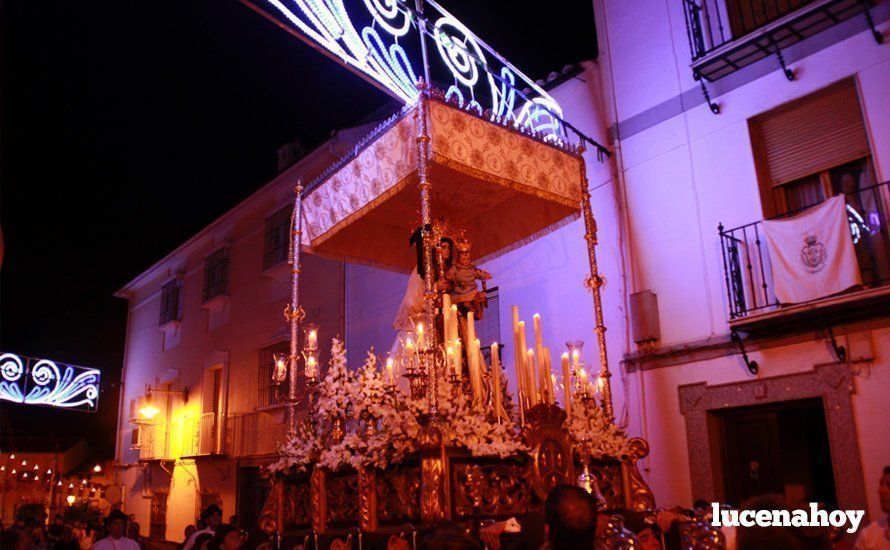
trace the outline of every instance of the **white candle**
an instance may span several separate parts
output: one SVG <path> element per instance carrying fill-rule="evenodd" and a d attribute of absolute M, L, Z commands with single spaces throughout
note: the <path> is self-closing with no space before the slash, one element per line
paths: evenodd
<path fill-rule="evenodd" d="M 540 403 L 540 399 L 539 390 L 533 369 L 533 365 L 535 365 L 535 358 L 534 349 L 528 348 L 526 352 L 526 376 L 529 383 L 529 389 L 530 405 L 533 406 Z"/>
<path fill-rule="evenodd" d="M 578 350 L 573 350 L 572 353 L 572 362 L 573 366 L 577 368 L 579 366 L 580 360 L 580 356 Z"/>
<path fill-rule="evenodd" d="M 496 417 L 500 418 L 502 409 L 501 398 L 502 400 L 501 391 L 501 368 L 499 354 L 499 346 L 497 342 L 491 344 L 491 389 L 493 396 L 494 410 Z"/>
<path fill-rule="evenodd" d="M 457 336 L 451 334 L 451 327 L 450 316 L 452 312 L 451 301 L 450 295 L 448 293 L 444 293 L 442 297 L 442 308 L 444 340 L 448 341 L 453 339 Z"/>
<path fill-rule="evenodd" d="M 519 329 L 519 334 L 520 346 L 516 353 L 523 356 L 523 382 L 526 393 L 526 399 L 529 407 L 534 406 L 537 401 L 537 386 L 534 379 L 534 358 L 527 355 L 527 342 L 524 321 L 519 321 L 518 325 Z"/>
<path fill-rule="evenodd" d="M 518 306 L 513 305 L 512 308 L 513 334 L 514 346 L 514 362 L 516 375 L 517 393 L 517 401 L 521 414 L 525 407 L 525 401 L 527 394 L 527 390 L 524 379 L 524 357 L 523 348 L 520 341 L 519 316 Z"/>
<path fill-rule="evenodd" d="M 572 391 L 571 387 L 572 383 L 569 355 L 568 353 L 562 353 L 561 358 L 564 392 L 564 405 L 566 413 L 569 419 L 571 419 L 572 409 Z"/>
<path fill-rule="evenodd" d="M 390 385 L 395 385 L 394 366 L 394 361 L 390 356 L 386 360 L 386 368 L 388 375 Z"/>
<path fill-rule="evenodd" d="M 307 348 L 311 350 L 317 350 L 317 330 L 309 330 L 308 337 Z"/>
<path fill-rule="evenodd" d="M 460 340 L 455 340 L 453 345 L 454 347 L 454 367 L 455 373 L 459 379 L 462 375 L 462 362 L 461 351 L 462 345 Z"/>
<path fill-rule="evenodd" d="M 548 404 L 555 404 L 555 395 L 552 372 L 550 351 L 548 347 L 543 347 L 543 355 L 540 362 L 541 362 L 544 371 L 542 377 L 546 384 L 546 399 Z"/>
<path fill-rule="evenodd" d="M 549 373 L 546 368 L 543 341 L 541 321 L 540 314 L 533 314 L 533 325 L 535 341 L 535 350 L 537 373 L 537 378 L 541 394 L 542 402 L 546 402 L 548 398 L 547 399 Z"/>

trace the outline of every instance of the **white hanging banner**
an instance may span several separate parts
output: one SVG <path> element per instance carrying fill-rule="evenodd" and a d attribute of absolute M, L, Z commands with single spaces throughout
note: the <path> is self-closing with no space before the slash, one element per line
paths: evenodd
<path fill-rule="evenodd" d="M 838 293 L 861 283 L 861 278 L 846 213 L 844 197 L 839 195 L 792 218 L 762 222 L 771 260 L 775 295 L 780 303 L 788 304 L 805 302 Z"/>

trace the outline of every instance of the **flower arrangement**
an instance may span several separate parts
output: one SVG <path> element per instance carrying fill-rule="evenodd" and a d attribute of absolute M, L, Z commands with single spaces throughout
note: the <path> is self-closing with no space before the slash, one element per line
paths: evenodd
<path fill-rule="evenodd" d="M 568 422 L 569 433 L 576 451 L 583 457 L 594 458 L 610 457 L 619 458 L 628 454 L 629 450 L 628 439 L 621 429 L 609 420 L 605 413 L 596 403 L 594 398 L 573 398 L 572 414 Z"/>
<path fill-rule="evenodd" d="M 296 434 L 279 447 L 279 460 L 268 467 L 272 473 L 305 472 L 313 463 L 332 471 L 347 467 L 357 468 L 368 467 L 383 469 L 416 451 L 421 421 L 431 411 L 428 396 L 414 399 L 395 386 L 388 386 L 372 349 L 360 369 L 348 370 L 342 341 L 333 339 L 330 366 L 316 388 L 317 401 L 312 415 L 300 423 Z M 462 390 L 457 390 L 442 377 L 435 389 L 438 397 L 437 420 L 446 445 L 465 448 L 474 456 L 506 458 L 527 451 L 517 422 L 502 418 L 500 423 Z M 620 457 L 628 453 L 628 440 L 618 427 L 611 423 L 593 399 L 577 399 L 567 426 L 576 449 L 584 457 Z M 504 382 L 501 387 L 507 412 L 513 409 L 511 397 Z"/>

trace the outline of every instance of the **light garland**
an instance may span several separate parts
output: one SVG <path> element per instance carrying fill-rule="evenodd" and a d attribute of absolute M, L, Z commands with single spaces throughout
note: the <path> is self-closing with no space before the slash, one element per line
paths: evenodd
<path fill-rule="evenodd" d="M 542 134 L 546 141 L 563 144 L 565 133 L 561 120 L 563 110 L 555 99 L 481 40 L 457 19 L 434 1 L 425 1 L 426 12 L 422 17 L 402 0 L 363 0 L 365 12 L 354 8 L 351 17 L 342 0 L 268 0 L 289 23 L 305 37 L 350 67 L 367 76 L 408 105 L 416 102 L 419 96 L 417 85 L 419 71 L 414 67 L 426 67 L 432 71 L 429 59 L 412 60 L 399 42 L 414 31 L 419 42 L 421 32 L 432 39 L 439 57 L 454 84 L 448 88 L 447 95 L 462 107 L 480 114 L 490 112 L 491 120 L 503 123 L 512 123 L 516 128 Z M 526 91 L 520 92 L 523 103 L 517 110 L 517 76 Z M 487 111 L 477 97 L 487 95 Z M 363 16 L 367 24 L 357 23 L 356 18 Z"/>
<path fill-rule="evenodd" d="M 99 370 L 61 364 L 45 359 L 24 358 L 12 353 L 3 353 L 0 358 L 0 399 L 16 403 L 95 411 L 98 406 L 100 375 Z"/>

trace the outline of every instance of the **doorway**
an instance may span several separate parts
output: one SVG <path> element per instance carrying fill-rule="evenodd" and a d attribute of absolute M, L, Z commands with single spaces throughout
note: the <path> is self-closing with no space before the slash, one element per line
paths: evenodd
<path fill-rule="evenodd" d="M 832 508 L 838 504 L 827 427 L 822 399 L 814 398 L 754 406 L 739 407 L 709 412 L 713 435 L 712 442 L 718 445 L 720 470 L 714 477 L 723 481 L 723 501 L 736 505 L 753 496 L 769 493 L 783 494 L 789 504 L 804 502 L 821 502 Z"/>
<path fill-rule="evenodd" d="M 238 477 L 238 492 L 237 499 L 238 515 L 241 525 L 249 529 L 257 528 L 261 513 L 271 490 L 271 485 L 269 481 L 263 478 L 259 467 L 240 467 Z"/>

